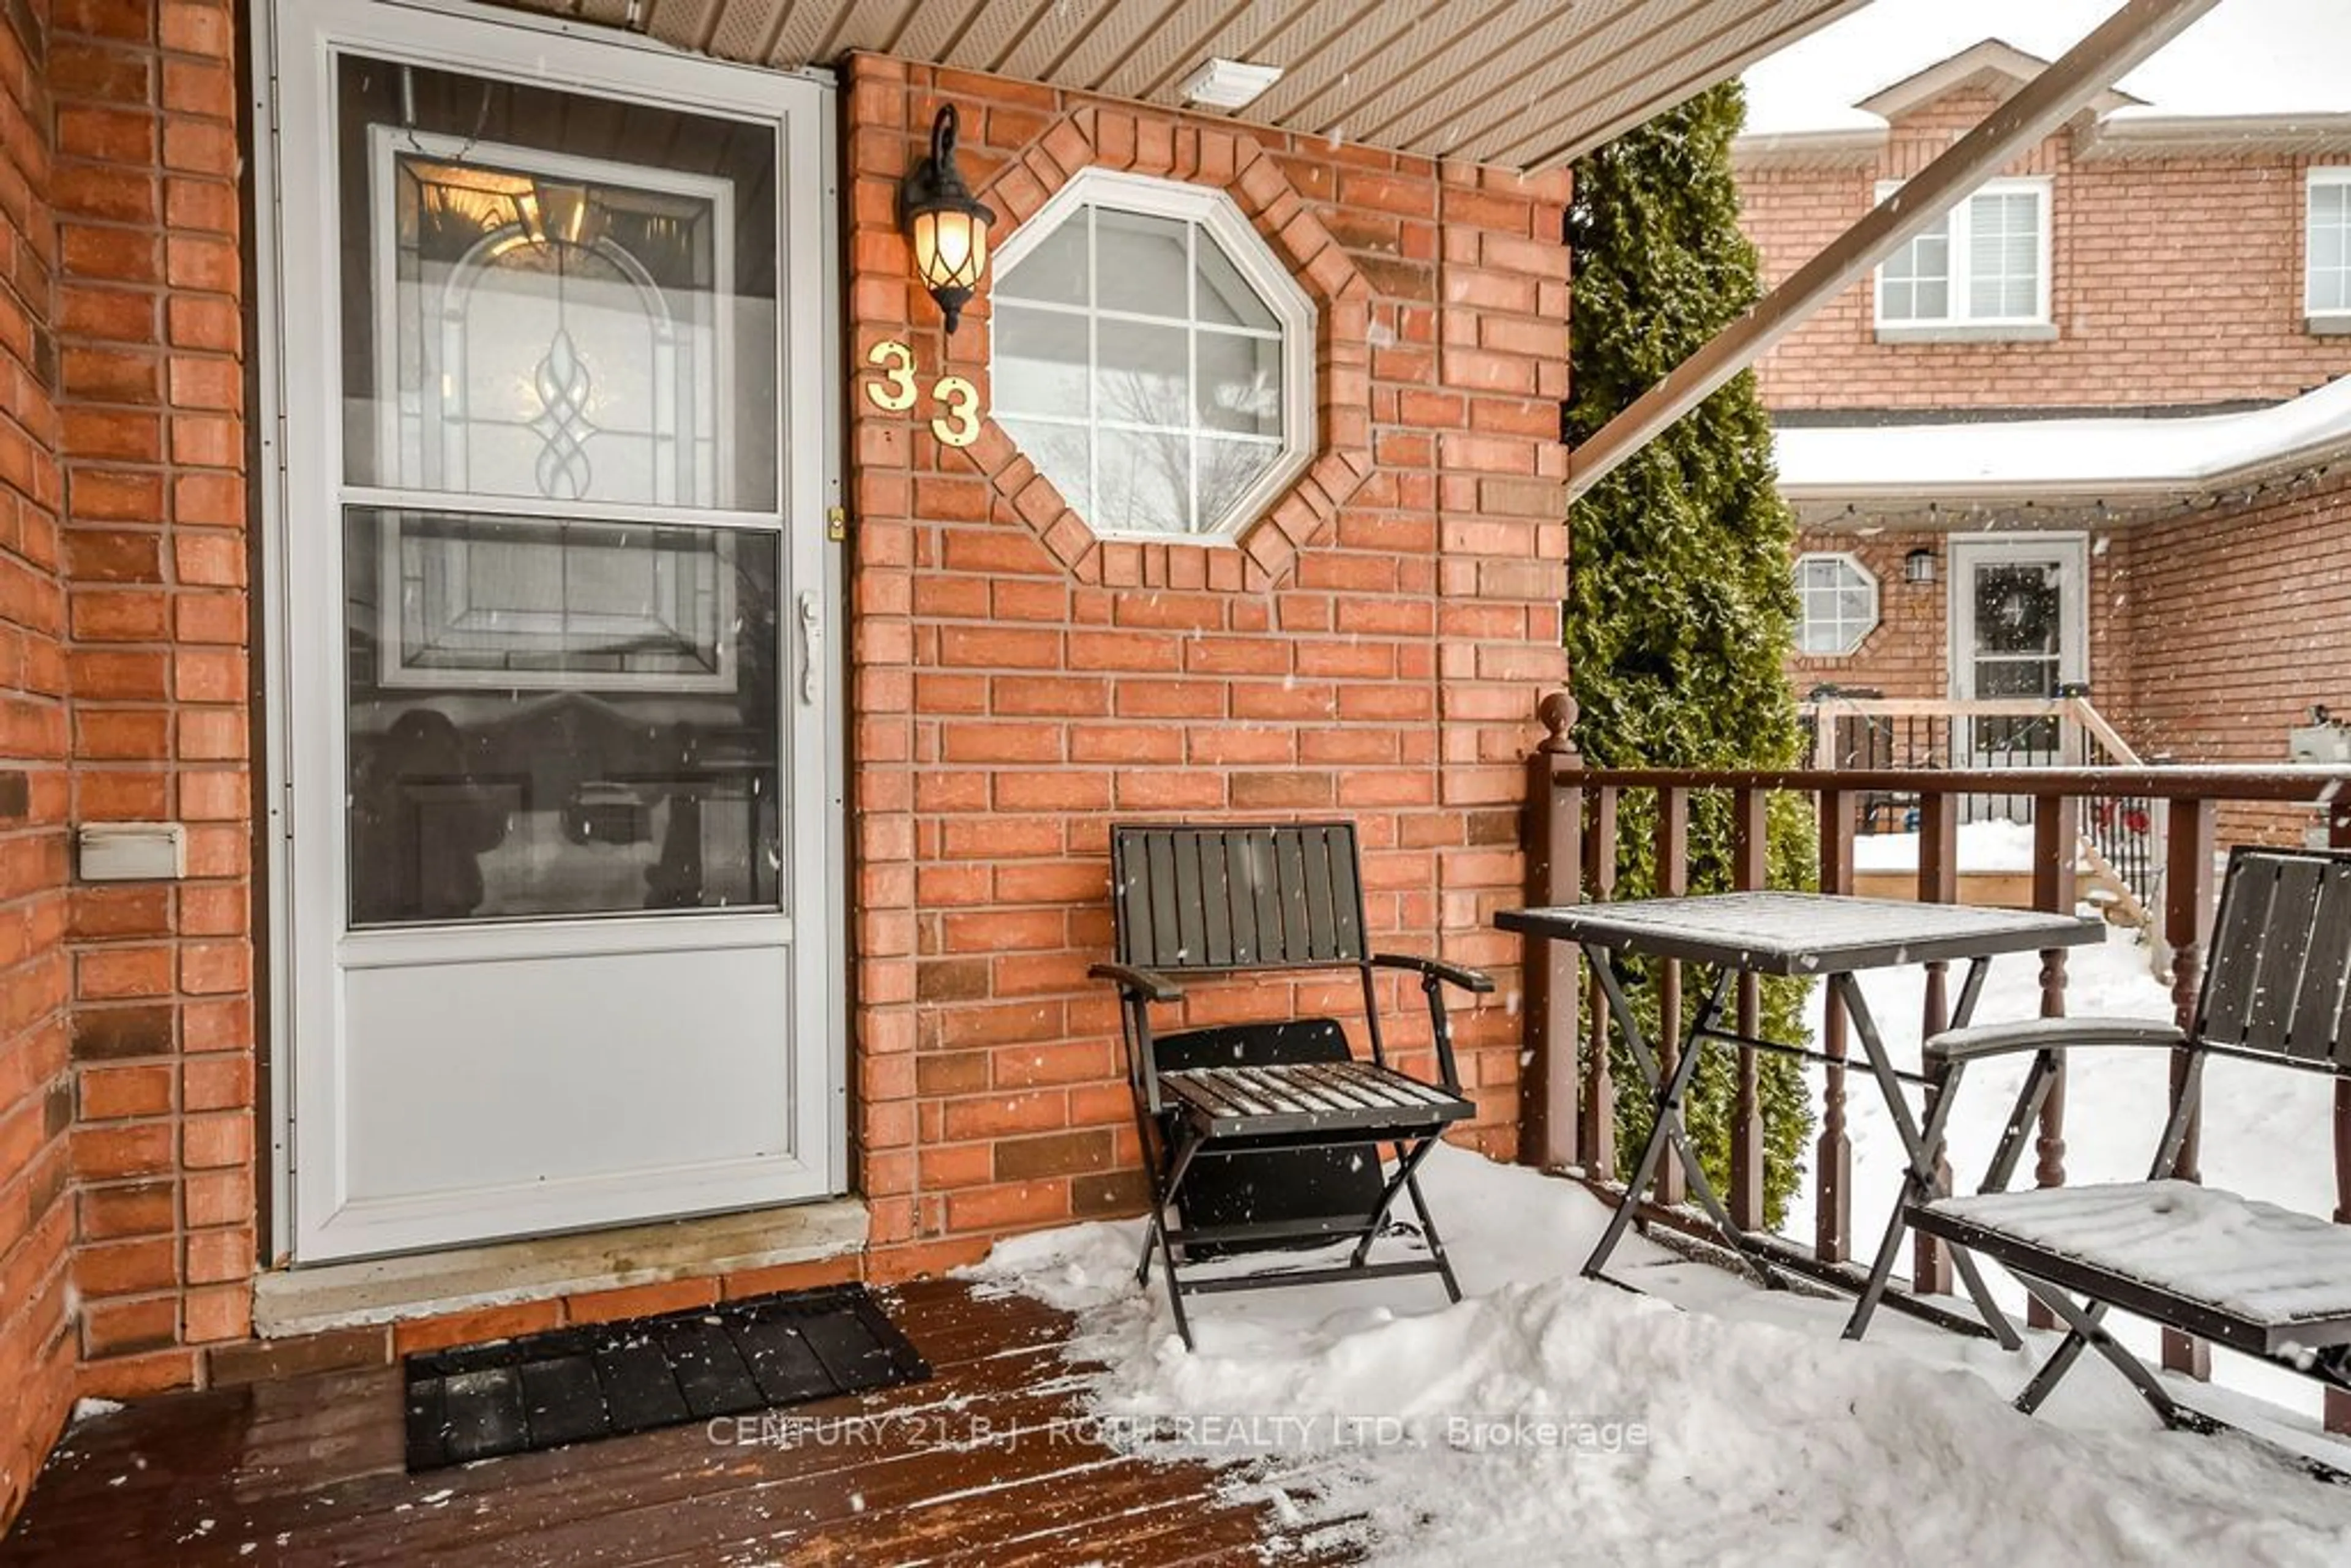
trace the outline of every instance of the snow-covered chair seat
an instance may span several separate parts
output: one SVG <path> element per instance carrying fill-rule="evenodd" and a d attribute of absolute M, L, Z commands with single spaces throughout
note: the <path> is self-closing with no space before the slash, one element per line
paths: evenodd
<path fill-rule="evenodd" d="M 2175 1327 L 2252 1354 L 2276 1356 L 2351 1341 L 2351 1227 L 2178 1179 L 1997 1193 L 1947 1198 L 1928 1205 L 1946 1238 L 2023 1273 L 2075 1276 L 2072 1288 L 2135 1312 L 2160 1297 Z"/>
<path fill-rule="evenodd" d="M 1926 1064 L 1949 1095 L 1972 1061 L 2025 1051 L 2034 1056 L 1980 1194 L 1911 1204 L 1905 1214 L 1912 1228 L 2005 1265 L 2071 1332 L 2015 1399 L 2019 1409 L 2033 1411 L 2089 1347 L 2124 1374 L 2168 1422 L 2211 1425 L 2177 1404 L 2152 1372 L 2106 1333 L 2102 1319 L 2115 1308 L 2351 1390 L 2351 1228 L 2178 1178 L 2210 1054 L 2351 1078 L 2351 852 L 2240 848 L 2232 852 L 2190 1028 L 2119 1020 L 2051 1019 L 1948 1032 L 1926 1041 Z M 2179 1055 L 2171 1104 L 2147 1182 L 2005 1192 L 2069 1050 L 2097 1046 L 2149 1048 Z"/>

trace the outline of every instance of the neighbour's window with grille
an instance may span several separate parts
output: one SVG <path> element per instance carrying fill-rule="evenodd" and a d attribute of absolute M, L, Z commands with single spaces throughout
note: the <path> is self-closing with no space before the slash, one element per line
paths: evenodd
<path fill-rule="evenodd" d="M 1800 606 L 1798 649 L 1803 654 L 1834 657 L 1854 653 L 1880 621 L 1878 586 L 1876 577 L 1851 554 L 1822 552 L 1801 555 L 1794 567 Z"/>
<path fill-rule="evenodd" d="M 2314 330 L 2351 332 L 2351 167 L 2312 168 L 2308 172 L 2305 263 L 2305 313 Z"/>
<path fill-rule="evenodd" d="M 1876 282 L 1876 322 L 1880 337 L 1926 335 L 1954 329 L 2045 329 L 2050 324 L 2050 183 L 2045 178 L 2017 178 L 1990 181 L 1880 266 Z M 1889 182 L 1876 191 L 1881 202 L 1900 187 Z"/>
<path fill-rule="evenodd" d="M 1314 309 L 1311 300 L 1226 194 L 1207 186 L 1087 169 L 1016 231 L 998 253 L 990 313 L 993 417 L 1096 533 L 1113 536 L 1228 535 L 1241 531 L 1276 501 L 1314 451 Z"/>

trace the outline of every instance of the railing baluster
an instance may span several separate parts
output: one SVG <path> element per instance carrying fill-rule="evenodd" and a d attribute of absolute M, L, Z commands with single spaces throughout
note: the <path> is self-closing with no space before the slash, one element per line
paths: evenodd
<path fill-rule="evenodd" d="M 2074 797 L 2037 798 L 2034 808 L 2033 907 L 2043 912 L 2070 914 L 2077 907 L 2079 891 L 2077 873 L 2080 803 Z M 2036 1144 L 2036 1185 L 2044 1188 L 2065 1185 L 2064 1124 L 2068 1066 L 2064 1053 L 2058 1053 L 2055 1075 L 2040 1115 Z M 2065 1017 L 2065 992 L 2068 982 L 2066 950 L 2053 947 L 2040 952 L 2041 1017 Z M 2035 1298 L 2028 1301 L 2028 1320 L 2032 1327 L 2056 1328 L 2056 1318 Z"/>
<path fill-rule="evenodd" d="M 2351 1079 L 2336 1079 L 2334 1088 L 2333 1139 L 2337 1197 L 2333 1218 L 2337 1224 L 2351 1224 Z M 2329 1432 L 2351 1434 L 2351 1394 L 2329 1387 L 2325 1397 L 2325 1426 Z"/>
<path fill-rule="evenodd" d="M 2213 913 L 2212 887 L 2215 847 L 2215 803 L 2210 799 L 2179 801 L 2171 816 L 2165 885 L 2165 935 L 2172 950 L 2175 1019 L 2183 1030 L 2192 1028 Z M 2199 1378 L 2210 1378 L 2210 1348 L 2205 1343 L 2167 1329 L 2162 1337 L 2164 1367 Z M 2198 1163 L 2201 1105 L 2191 1107 L 2175 1175 L 2185 1181 L 2201 1180 Z M 2175 1051 L 2171 1066 L 2171 1088 L 2175 1096 L 2183 1092 L 2188 1057 Z"/>
<path fill-rule="evenodd" d="M 1922 786 L 1917 894 L 1921 903 L 1947 904 L 1958 902 L 1957 835 L 1959 802 L 1956 795 Z M 1920 1293 L 1949 1294 L 1952 1288 L 1952 1273 L 1948 1250 L 1936 1239 L 1920 1234 L 1916 1239 L 1913 1267 L 1914 1288 Z M 1922 1016 L 1922 1040 L 1942 1031 L 1949 1024 L 1949 962 L 1927 963 Z M 1950 1182 L 1948 1161 L 1938 1150 L 1936 1176 L 1946 1191 Z M 1921 1122 L 1933 1111 L 1934 1091 L 1927 1091 Z"/>
<path fill-rule="evenodd" d="M 1815 1153 L 1815 1255 L 1824 1262 L 1843 1262 L 1849 1257 L 1851 1231 L 1851 1145 L 1846 1121 L 1846 1055 L 1848 1021 L 1842 1002 L 1834 994 L 1823 998 L 1822 1050 L 1834 1060 L 1825 1068 L 1821 1130 Z M 1855 794 L 1825 787 L 1816 794 L 1820 852 L 1819 887 L 1823 894 L 1851 894 L 1854 885 Z"/>
<path fill-rule="evenodd" d="M 1605 998 L 1595 977 L 1586 988 L 1590 1023 L 1585 1051 L 1581 1138 L 1584 1170 L 1604 1179 L 1614 1179 L 1616 1174 L 1614 1092 L 1609 1056 L 1611 1030 Z M 1593 902 L 1605 902 L 1613 897 L 1616 882 L 1618 789 L 1605 785 L 1590 790 L 1591 814 L 1584 830 L 1583 868 L 1587 895 Z M 1593 955 L 1592 962 L 1606 962 L 1604 956 Z"/>
<path fill-rule="evenodd" d="M 1765 1170 L 1758 1054 L 1752 1048 L 1740 1047 L 1738 1058 L 1729 1206 L 1733 1219 L 1742 1229 L 1761 1229 L 1765 1216 Z M 1734 832 L 1732 882 L 1736 891 L 1762 890 L 1767 881 L 1767 792 L 1743 787 L 1733 791 Z M 1740 1035 L 1754 1039 L 1761 1029 L 1760 977 L 1743 971 L 1738 980 L 1738 1026 Z"/>
<path fill-rule="evenodd" d="M 1520 1156 L 1548 1170 L 1574 1166 L 1580 1159 L 1577 1117 L 1580 1037 L 1580 975 L 1577 952 L 1568 944 L 1530 938 L 1521 962 L 1527 996 L 1526 1036 L 1531 1054 L 1524 1097 L 1529 1124 Z M 1529 760 L 1529 890 L 1531 902 L 1543 906 L 1572 904 L 1582 897 L 1583 759 L 1572 736 L 1577 707 L 1566 693 L 1547 695 L 1540 708 L 1548 736 Z"/>
<path fill-rule="evenodd" d="M 2333 1218 L 2338 1224 L 2351 1224 L 2351 1079 L 2337 1079 L 2334 1087 L 2333 1142 L 2337 1197 Z M 2351 849 L 2351 801 L 2337 794 L 2328 809 L 2329 841 L 2334 849 Z M 2351 1394 L 2331 1388 L 2325 1392 L 2325 1418 L 2327 1430 L 2339 1433 L 2351 1432 Z"/>
<path fill-rule="evenodd" d="M 1657 895 L 1680 895 L 1687 892 L 1688 790 L 1667 787 L 1657 791 L 1655 854 Z M 1659 1022 L 1656 1038 L 1661 1070 L 1669 1079 L 1678 1062 L 1681 1044 L 1682 978 L 1679 962 L 1665 960 L 1659 975 Z M 1659 1162 L 1655 1192 L 1658 1203 L 1672 1205 L 1685 1201 L 1687 1176 L 1679 1159 L 1670 1157 Z"/>

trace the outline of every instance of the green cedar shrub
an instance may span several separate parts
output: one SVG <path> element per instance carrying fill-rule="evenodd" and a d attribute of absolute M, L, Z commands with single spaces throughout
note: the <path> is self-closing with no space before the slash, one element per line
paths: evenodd
<path fill-rule="evenodd" d="M 1797 608 L 1791 570 L 1794 517 L 1776 492 L 1770 426 L 1750 371 L 1717 392 L 1578 500 L 1570 510 L 1571 583 L 1564 630 L 1579 718 L 1573 734 L 1589 767 L 1718 769 L 1795 766 L 1803 746 L 1787 666 Z M 1745 116 L 1737 81 L 1711 89 L 1579 160 L 1566 229 L 1575 264 L 1568 439 L 1579 444 L 1754 303 L 1761 294 L 1757 252 L 1742 233 L 1729 148 Z M 1768 1219 L 1778 1224 L 1797 1185 L 1813 1114 L 1802 1063 L 1767 1053 L 1760 1057 Z M 1709 1177 L 1727 1193 L 1736 1082 L 1734 1052 L 1710 1046 L 1684 1110 Z M 1773 796 L 1766 838 L 1771 887 L 1816 886 L 1816 834 L 1809 801 Z M 1688 855 L 1693 893 L 1728 888 L 1732 842 L 1729 799 L 1706 793 L 1693 798 Z M 1639 897 L 1655 891 L 1654 794 L 1636 790 L 1621 803 L 1616 897 Z M 1628 1052 L 1611 1031 L 1621 1176 L 1628 1177 L 1653 1114 Z M 1762 1020 L 1767 1037 L 1803 1042 L 1805 981 L 1766 982 Z M 1632 993 L 1653 1039 L 1656 1019 L 1656 988 L 1645 974 Z M 1710 977 L 1687 966 L 1684 982 L 1686 1021 Z"/>

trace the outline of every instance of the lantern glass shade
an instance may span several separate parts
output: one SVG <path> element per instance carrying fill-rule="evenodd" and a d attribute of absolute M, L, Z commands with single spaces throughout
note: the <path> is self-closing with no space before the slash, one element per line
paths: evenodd
<path fill-rule="evenodd" d="M 987 225 L 968 211 L 949 209 L 921 212 L 914 215 L 912 239 L 915 270 L 924 286 L 934 292 L 946 288 L 973 291 L 984 274 L 987 257 Z"/>
<path fill-rule="evenodd" d="M 1923 548 L 1908 551 L 1904 559 L 1904 576 L 1907 582 L 1914 584 L 1932 584 L 1937 579 L 1937 560 L 1933 551 Z"/>

